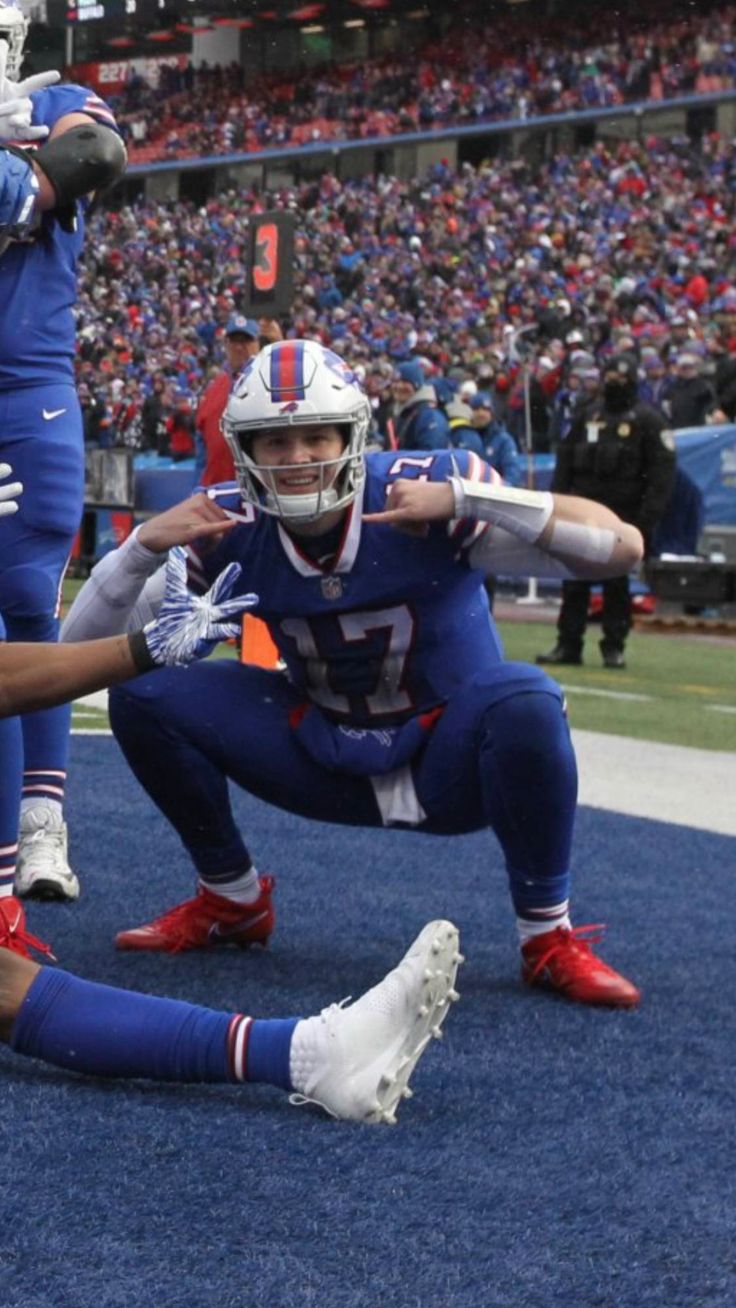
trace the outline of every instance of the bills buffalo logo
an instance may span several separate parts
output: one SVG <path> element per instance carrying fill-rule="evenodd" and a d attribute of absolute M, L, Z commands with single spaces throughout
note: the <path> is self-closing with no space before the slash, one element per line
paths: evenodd
<path fill-rule="evenodd" d="M 280 414 L 293 413 L 299 411 L 299 403 L 295 401 L 291 401 L 280 406 L 279 411 Z"/>

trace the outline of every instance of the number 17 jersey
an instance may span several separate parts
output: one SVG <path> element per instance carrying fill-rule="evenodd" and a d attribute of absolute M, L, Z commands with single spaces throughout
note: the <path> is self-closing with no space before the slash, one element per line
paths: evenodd
<path fill-rule="evenodd" d="M 488 526 L 472 520 L 432 524 L 425 536 L 411 535 L 392 526 L 362 522 L 362 513 L 383 510 L 389 485 L 398 478 L 444 481 L 454 474 L 487 482 L 500 480 L 494 470 L 470 451 L 451 451 L 372 454 L 366 457 L 366 484 L 344 515 L 340 537 L 327 559 L 314 552 L 315 542 L 288 533 L 278 519 L 243 503 L 238 488 L 232 483 L 209 488 L 209 495 L 239 522 L 212 550 L 205 541 L 190 550 L 191 585 L 204 591 L 228 562 L 237 561 L 243 567 L 238 592 L 256 591 L 260 600 L 252 612 L 266 621 L 293 684 L 335 721 L 367 727 L 399 723 L 444 703 L 470 676 L 502 661 L 502 648 L 490 611 L 482 573 L 472 567 L 467 552 Z"/>

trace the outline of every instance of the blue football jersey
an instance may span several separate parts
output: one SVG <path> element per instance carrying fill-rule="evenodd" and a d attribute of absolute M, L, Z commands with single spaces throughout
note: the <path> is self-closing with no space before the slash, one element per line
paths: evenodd
<path fill-rule="evenodd" d="M 77 213 L 75 231 L 65 231 L 53 213 L 46 213 L 37 232 L 27 241 L 10 245 L 0 259 L 0 390 L 72 381 L 75 346 L 75 325 L 73 312 L 77 291 L 77 261 L 83 244 L 85 201 L 76 204 Z M 112 111 L 96 94 L 80 86 L 70 84 L 47 88 L 33 94 L 33 125 L 46 125 L 51 129 L 66 114 L 82 113 L 111 128 L 116 127 Z"/>
<path fill-rule="evenodd" d="M 497 473 L 470 451 L 392 452 L 367 455 L 365 487 L 346 512 L 338 550 L 325 566 L 306 554 L 276 518 L 244 504 L 234 482 L 208 489 L 215 501 L 240 521 L 212 550 L 204 542 L 190 551 L 191 585 L 204 591 L 228 561 L 237 560 L 242 566 L 241 591 L 256 591 L 260 601 L 252 611 L 266 621 L 294 684 L 333 718 L 363 726 L 396 723 L 443 703 L 468 677 L 503 659 L 502 647 L 489 610 L 482 574 L 470 565 L 467 552 L 487 526 L 472 520 L 433 524 L 425 537 L 411 536 L 390 526 L 362 522 L 362 513 L 383 509 L 389 484 L 398 477 L 442 481 L 457 471 L 465 477 L 498 482 Z"/>

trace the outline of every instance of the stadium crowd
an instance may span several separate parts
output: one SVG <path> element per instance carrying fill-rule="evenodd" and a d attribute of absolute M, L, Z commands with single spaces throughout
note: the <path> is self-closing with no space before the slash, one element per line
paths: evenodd
<path fill-rule="evenodd" d="M 574 157 L 560 153 L 537 168 L 518 159 L 453 170 L 438 164 L 423 179 L 403 181 L 390 177 L 339 182 L 334 176 L 273 194 L 225 193 L 204 204 L 148 202 L 95 215 L 86 254 L 78 310 L 78 375 L 88 443 L 150 449 L 182 458 L 192 451 L 194 403 L 223 360 L 225 324 L 242 297 L 249 216 L 256 207 L 284 206 L 296 213 L 296 296 L 284 334 L 317 338 L 361 365 L 378 414 L 383 414 L 396 364 L 417 359 L 445 403 L 459 385 L 489 392 L 497 415 L 518 439 L 525 427 L 522 375 L 513 344 L 531 343 L 531 416 L 535 449 L 548 450 L 564 436 L 575 391 L 594 388 L 601 361 L 614 350 L 631 349 L 639 356 L 643 396 L 663 406 L 674 426 L 694 425 L 716 412 L 717 375 L 736 350 L 736 240 L 733 224 L 736 145 L 712 136 L 697 153 L 686 140 L 598 145 Z"/>
<path fill-rule="evenodd" d="M 655 22 L 650 7 L 645 19 L 628 9 L 611 15 L 611 25 L 602 41 L 597 13 L 581 10 L 575 21 L 576 42 L 570 42 L 570 15 L 549 19 L 494 14 L 493 23 L 479 27 L 475 18 L 460 11 L 453 26 L 440 39 L 422 47 L 412 59 L 394 56 L 302 72 L 296 81 L 279 74 L 247 78 L 245 86 L 241 67 L 163 68 L 160 84 L 154 89 L 137 76 L 111 102 L 128 144 L 131 163 L 252 151 L 324 141 L 372 137 L 615 106 L 632 101 L 668 99 L 680 95 L 732 89 L 736 84 L 736 45 L 733 38 L 734 6 L 674 16 L 664 7 Z"/>

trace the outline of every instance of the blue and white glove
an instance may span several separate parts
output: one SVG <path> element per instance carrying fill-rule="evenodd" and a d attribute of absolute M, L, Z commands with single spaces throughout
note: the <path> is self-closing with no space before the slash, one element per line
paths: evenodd
<path fill-rule="evenodd" d="M 163 602 L 156 619 L 146 625 L 143 633 L 150 658 L 155 665 L 184 666 L 209 654 L 219 642 L 239 634 L 240 625 L 233 620 L 258 602 L 258 596 L 251 593 L 228 599 L 241 574 L 241 565 L 232 562 L 221 572 L 206 595 L 196 596 L 187 587 L 186 552 L 178 545 L 169 552 L 166 568 L 166 582 Z"/>
<path fill-rule="evenodd" d="M 36 201 L 39 191 L 39 183 L 28 156 L 14 147 L 0 147 L 0 252 L 4 250 L 10 240 L 21 240 L 28 236 L 34 226 L 36 217 Z"/>
<path fill-rule="evenodd" d="M 17 497 L 23 492 L 23 485 L 18 481 L 4 485 L 0 485 L 0 517 L 14 514 L 18 509 Z M 0 482 L 4 481 L 8 476 L 12 475 L 12 467 L 5 463 L 0 463 Z"/>
<path fill-rule="evenodd" d="M 3 39 L 0 43 L 0 142 L 35 141 L 45 139 L 49 132 L 48 127 L 43 125 L 32 126 L 33 103 L 30 97 L 34 93 L 53 85 L 60 80 L 60 73 L 56 71 L 49 71 L 32 76 L 17 83 L 6 76 L 8 45 Z"/>

